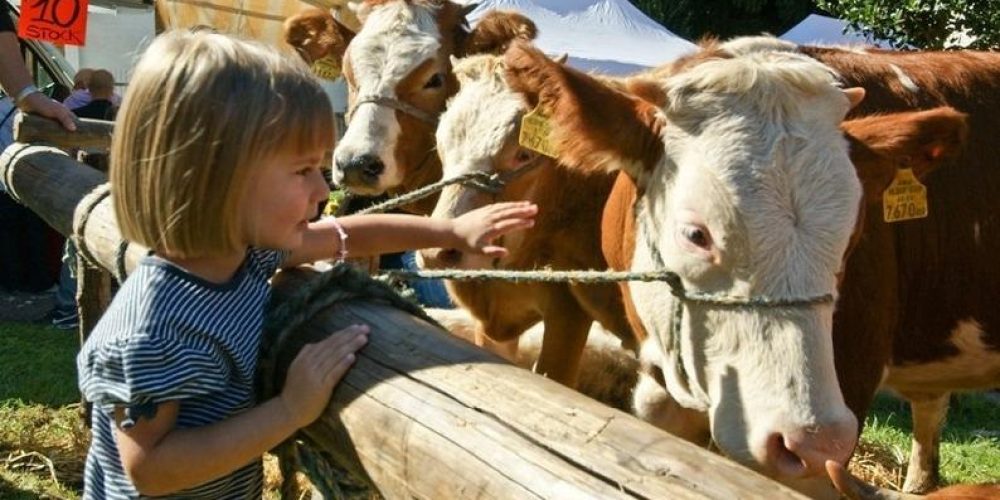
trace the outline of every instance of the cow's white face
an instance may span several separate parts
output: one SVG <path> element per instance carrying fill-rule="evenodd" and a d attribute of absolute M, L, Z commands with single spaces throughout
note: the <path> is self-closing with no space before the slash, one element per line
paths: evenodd
<path fill-rule="evenodd" d="M 665 158 L 641 183 L 646 191 L 637 206 L 638 229 L 633 270 L 667 268 L 679 274 L 687 291 L 728 296 L 800 299 L 836 293 L 836 277 L 858 214 L 861 192 L 839 125 L 849 107 L 848 98 L 834 85 L 835 77 L 826 67 L 799 54 L 769 52 L 701 63 L 667 80 L 668 102 L 664 132 Z M 661 348 L 661 365 L 670 394 L 684 406 L 707 411 L 714 439 L 726 453 L 769 474 L 786 478 L 821 474 L 824 458 L 845 462 L 855 445 L 856 421 L 844 403 L 834 370 L 831 332 L 833 303 L 822 303 L 806 307 L 750 308 L 684 303 L 678 352 L 672 338 L 674 298 L 665 284 L 632 283 L 632 294 L 644 325 Z"/>
<path fill-rule="evenodd" d="M 378 194 L 401 184 L 409 169 L 416 169 L 433 154 L 433 124 L 422 121 L 414 115 L 390 106 L 367 101 L 374 98 L 403 103 L 434 116 L 443 108 L 450 76 L 447 55 L 442 53 L 442 40 L 435 9 L 428 4 L 398 0 L 362 8 L 363 27 L 348 47 L 344 63 L 352 112 L 346 133 L 334 150 L 333 182 L 364 194 Z"/>
<path fill-rule="evenodd" d="M 535 159 L 536 154 L 521 147 L 517 142 L 519 121 L 525 110 L 525 104 L 520 96 L 511 91 L 503 79 L 503 67 L 499 57 L 487 55 L 471 57 L 455 64 L 455 72 L 460 84 L 459 92 L 450 100 L 437 128 L 437 146 L 445 179 L 473 172 L 492 174 L 516 169 Z M 454 218 L 464 213 L 497 200 L 492 194 L 472 187 L 455 184 L 443 189 L 432 216 L 442 218 Z M 422 252 L 427 267 L 460 267 L 470 269 L 489 267 L 492 261 L 489 257 L 478 255 L 442 253 L 436 248 Z M 510 239 L 516 236 L 505 239 L 505 245 L 512 251 Z"/>

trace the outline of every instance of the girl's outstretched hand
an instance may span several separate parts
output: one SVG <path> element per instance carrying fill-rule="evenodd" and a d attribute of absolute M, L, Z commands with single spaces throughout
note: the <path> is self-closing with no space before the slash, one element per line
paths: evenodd
<path fill-rule="evenodd" d="M 506 202 L 489 205 L 466 213 L 453 220 L 453 229 L 458 243 L 455 248 L 462 251 L 482 254 L 494 258 L 501 258 L 507 255 L 507 249 L 492 243 L 496 238 L 511 231 L 532 227 L 538 206 L 531 202 L 523 201 L 521 202 Z"/>
<path fill-rule="evenodd" d="M 283 389 L 279 397 L 298 427 L 303 427 L 315 421 L 326 407 L 333 389 L 354 362 L 356 352 L 366 344 L 369 327 L 365 325 L 354 325 L 335 333 L 322 341 L 305 345 L 290 364 Z"/>

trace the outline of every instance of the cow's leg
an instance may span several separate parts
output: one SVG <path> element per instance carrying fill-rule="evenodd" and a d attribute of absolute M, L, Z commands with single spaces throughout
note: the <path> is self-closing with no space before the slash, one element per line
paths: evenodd
<path fill-rule="evenodd" d="M 638 343 L 637 336 L 628 322 L 626 312 L 626 306 L 622 298 L 622 292 L 618 285 L 598 284 L 589 285 L 574 285 L 570 287 L 571 292 L 581 305 L 588 315 L 596 320 L 605 328 L 621 340 L 623 348 L 638 353 Z"/>
<path fill-rule="evenodd" d="M 910 401 L 913 421 L 913 438 L 910 459 L 903 491 L 910 493 L 925 493 L 937 487 L 939 480 L 939 448 L 941 431 L 948 408 L 950 393 L 904 393 L 903 395 Z"/>
<path fill-rule="evenodd" d="M 488 319 L 480 321 L 480 327 L 475 331 L 474 343 L 479 346 L 503 357 L 512 363 L 516 363 L 518 350 L 519 338 L 524 332 L 539 320 L 539 315 L 536 311 L 521 308 L 507 309 L 497 306 L 489 311 Z M 503 295 L 496 295 L 493 300 L 502 300 Z M 531 293 L 530 289 L 525 293 Z"/>
<path fill-rule="evenodd" d="M 546 306 L 543 315 L 544 333 L 542 339 L 542 348 L 533 371 L 572 388 L 577 386 L 580 370 L 580 362 L 593 319 L 586 314 L 572 296 L 562 290 L 553 292 L 546 302 Z"/>
<path fill-rule="evenodd" d="M 495 341 L 488 336 L 483 328 L 479 328 L 475 331 L 474 340 L 475 345 L 494 353 L 502 357 L 511 362 L 516 362 L 518 347 L 518 337 L 512 340 L 502 341 Z"/>
<path fill-rule="evenodd" d="M 501 356 L 510 361 L 514 362 L 518 348 L 518 338 L 507 341 L 495 341 L 489 338 L 485 332 L 487 327 L 484 323 L 472 316 L 468 309 L 457 308 L 453 309 L 443 309 L 427 308 L 426 312 L 448 330 L 451 334 Z"/>

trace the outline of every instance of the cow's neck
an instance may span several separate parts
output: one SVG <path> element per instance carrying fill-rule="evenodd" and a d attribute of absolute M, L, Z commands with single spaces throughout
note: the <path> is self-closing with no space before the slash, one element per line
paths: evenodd
<path fill-rule="evenodd" d="M 430 150 L 425 155 L 407 174 L 400 185 L 393 189 L 389 190 L 388 194 L 392 197 L 400 196 L 438 181 L 442 176 L 442 168 L 440 159 L 434 150 Z M 434 194 L 400 208 L 405 212 L 418 215 L 428 215 L 432 213 L 437 203 L 439 193 Z"/>

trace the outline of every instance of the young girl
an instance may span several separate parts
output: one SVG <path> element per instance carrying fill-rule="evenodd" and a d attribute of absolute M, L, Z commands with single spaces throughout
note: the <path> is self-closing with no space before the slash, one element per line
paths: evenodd
<path fill-rule="evenodd" d="M 525 203 L 495 205 L 452 221 L 399 215 L 345 217 L 309 223 L 329 191 L 319 165 L 332 144 L 333 116 L 326 97 L 302 62 L 260 45 L 210 33 L 173 32 L 156 39 L 139 62 L 121 110 L 112 147 L 111 182 L 117 220 L 124 236 L 154 250 L 127 279 L 78 356 L 79 384 L 86 399 L 94 403 L 92 423 L 93 438 L 86 464 L 84 498 L 116 498 L 171 494 L 188 498 L 260 498 L 262 493 L 262 454 L 320 415 L 332 391 L 366 341 L 367 327 L 359 324 L 303 349 L 290 367 L 282 393 L 269 401 L 256 401 L 252 388 L 269 278 L 277 268 L 346 255 L 366 255 L 425 247 L 451 247 L 500 257 L 506 251 L 490 242 L 505 232 L 530 226 L 536 207 Z"/>

